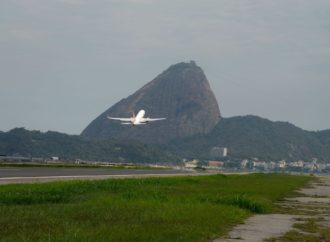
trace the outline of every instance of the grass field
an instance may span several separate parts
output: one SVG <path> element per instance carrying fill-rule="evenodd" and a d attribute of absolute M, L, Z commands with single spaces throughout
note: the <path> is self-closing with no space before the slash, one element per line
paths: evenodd
<path fill-rule="evenodd" d="M 251 174 L 249 175 L 218 175 L 195 177 L 181 177 L 88 181 L 77 181 L 57 182 L 41 184 L 25 184 L 0 186 L 0 241 L 137 241 L 208 241 L 224 234 L 235 224 L 239 223 L 253 213 L 263 213 L 271 211 L 273 202 L 285 196 L 298 187 L 303 185 L 311 178 L 307 176 L 293 176 L 281 174 Z"/>

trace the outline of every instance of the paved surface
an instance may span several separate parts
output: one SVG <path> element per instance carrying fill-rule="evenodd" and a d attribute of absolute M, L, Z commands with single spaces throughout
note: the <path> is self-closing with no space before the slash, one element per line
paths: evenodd
<path fill-rule="evenodd" d="M 281 202 L 277 203 L 278 206 L 288 211 L 288 213 L 282 214 L 275 214 L 255 215 L 246 220 L 244 224 L 236 225 L 229 234 L 221 238 L 214 240 L 216 242 L 238 242 L 242 241 L 247 242 L 261 242 L 267 239 L 273 238 L 277 238 L 283 235 L 287 232 L 293 229 L 292 225 L 304 219 L 323 217 L 323 226 L 330 229 L 330 179 L 327 177 L 320 177 L 318 182 L 314 182 L 310 184 L 310 188 L 304 188 L 297 191 L 302 195 L 294 198 L 288 198 Z"/>
<path fill-rule="evenodd" d="M 19 183 L 44 182 L 60 180 L 88 179 L 86 180 L 96 179 L 119 178 L 138 177 L 166 176 L 193 175 L 201 175 L 200 173 L 196 173 L 192 172 L 177 170 L 157 169 L 143 170 L 135 169 L 122 169 L 100 168 L 33 168 L 29 168 L 26 167 L 22 168 L 0 168 L 0 184 Z"/>
<path fill-rule="evenodd" d="M 262 241 L 265 239 L 273 237 L 278 237 L 287 232 L 288 228 L 291 228 L 296 221 L 294 216 L 285 214 L 272 214 L 268 215 L 260 215 L 254 216 L 246 220 L 244 224 L 236 226 L 228 235 L 227 238 L 218 239 L 214 242 L 237 242 L 241 241 L 250 242 L 255 242 Z"/>

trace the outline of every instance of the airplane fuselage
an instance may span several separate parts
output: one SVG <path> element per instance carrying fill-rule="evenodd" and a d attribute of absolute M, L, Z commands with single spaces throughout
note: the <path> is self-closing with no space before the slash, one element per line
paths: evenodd
<path fill-rule="evenodd" d="M 132 118 L 132 123 L 133 125 L 137 125 L 145 123 L 144 118 L 145 112 L 144 110 L 140 110 L 135 117 Z"/>

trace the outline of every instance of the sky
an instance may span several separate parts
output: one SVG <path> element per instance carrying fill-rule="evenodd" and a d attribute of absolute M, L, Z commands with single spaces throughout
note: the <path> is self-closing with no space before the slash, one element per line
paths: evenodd
<path fill-rule="evenodd" d="M 7 131 L 16 127 L 45 131 L 50 130 L 73 134 L 79 134 L 96 117 L 115 103 L 133 93 L 173 64 L 194 60 L 204 71 L 216 96 L 223 117 L 253 114 L 275 121 L 287 121 L 307 130 L 317 130 L 330 129 L 330 0 L 139 0 L 0 0 L 0 131 Z"/>

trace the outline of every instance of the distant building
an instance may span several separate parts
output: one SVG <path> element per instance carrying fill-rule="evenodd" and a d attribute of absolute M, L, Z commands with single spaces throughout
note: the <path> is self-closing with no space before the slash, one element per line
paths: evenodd
<path fill-rule="evenodd" d="M 278 167 L 281 168 L 285 168 L 286 166 L 286 161 L 284 160 L 282 160 L 278 162 Z"/>
<path fill-rule="evenodd" d="M 214 159 L 222 158 L 227 156 L 228 152 L 228 149 L 225 147 L 213 147 L 210 152 L 210 156 Z"/>
<path fill-rule="evenodd" d="M 184 162 L 186 168 L 196 168 L 198 165 L 199 160 L 195 159 L 193 160 Z"/>
<path fill-rule="evenodd" d="M 319 164 L 316 165 L 316 166 L 318 170 L 318 171 L 322 171 L 322 170 L 326 169 L 326 164 L 319 163 Z"/>
<path fill-rule="evenodd" d="M 267 169 L 268 167 L 267 162 L 263 161 L 253 161 L 253 166 L 254 168 L 258 168 Z"/>
<path fill-rule="evenodd" d="M 290 168 L 291 167 L 294 167 L 299 168 L 297 167 L 301 168 L 304 167 L 304 161 L 300 160 L 297 161 L 289 163 Z"/>
<path fill-rule="evenodd" d="M 222 161 L 208 161 L 208 167 L 217 168 L 219 168 L 224 166 L 224 162 Z"/>
<path fill-rule="evenodd" d="M 240 164 L 241 168 L 244 168 L 242 169 L 246 168 L 249 161 L 247 159 L 243 159 L 245 160 L 242 160 Z"/>
<path fill-rule="evenodd" d="M 190 162 L 185 162 L 185 167 L 188 168 L 196 168 L 197 166 L 198 165 Z"/>
<path fill-rule="evenodd" d="M 199 160 L 195 159 L 190 161 L 192 164 L 198 164 Z"/>

